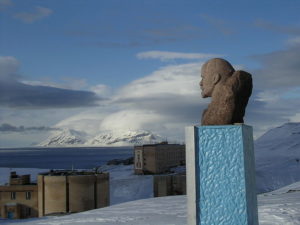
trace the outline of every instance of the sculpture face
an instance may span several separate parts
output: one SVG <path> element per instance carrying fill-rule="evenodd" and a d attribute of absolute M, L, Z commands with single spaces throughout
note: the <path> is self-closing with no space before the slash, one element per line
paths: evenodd
<path fill-rule="evenodd" d="M 203 65 L 201 71 L 201 75 L 202 79 L 200 83 L 200 87 L 202 91 L 201 95 L 204 98 L 208 97 L 212 97 L 215 87 L 219 81 L 223 81 L 230 77 L 234 71 L 234 69 L 230 63 L 223 59 L 217 58 L 210 60 Z"/>
<path fill-rule="evenodd" d="M 216 77 L 218 75 L 211 73 L 210 73 L 204 69 L 203 68 L 201 75 L 202 79 L 200 83 L 200 87 L 202 91 L 201 94 L 203 98 L 211 97 L 214 90 L 214 88 L 217 82 Z"/>

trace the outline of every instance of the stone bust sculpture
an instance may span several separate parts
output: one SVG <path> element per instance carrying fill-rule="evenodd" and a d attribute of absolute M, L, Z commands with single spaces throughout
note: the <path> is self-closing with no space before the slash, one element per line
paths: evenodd
<path fill-rule="evenodd" d="M 203 98 L 211 97 L 212 99 L 207 109 L 203 111 L 201 125 L 222 125 L 238 123 L 242 123 L 244 122 L 243 118 L 245 114 L 245 109 L 252 91 L 252 75 L 244 71 L 235 71 L 231 64 L 226 60 L 218 58 L 215 58 L 208 61 L 202 66 L 201 73 L 202 79 L 200 83 Z"/>

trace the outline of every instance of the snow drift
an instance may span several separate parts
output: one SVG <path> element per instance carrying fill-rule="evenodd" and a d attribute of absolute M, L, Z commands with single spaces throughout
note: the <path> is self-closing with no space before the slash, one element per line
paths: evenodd
<path fill-rule="evenodd" d="M 300 181 L 300 123 L 287 123 L 281 126 L 270 130 L 256 140 L 255 145 L 256 167 L 256 180 L 258 192 L 260 193 L 269 191 L 274 190 L 297 181 Z"/>

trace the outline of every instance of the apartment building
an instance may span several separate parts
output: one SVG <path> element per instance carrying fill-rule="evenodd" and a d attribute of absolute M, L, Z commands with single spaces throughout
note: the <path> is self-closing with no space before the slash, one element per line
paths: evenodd
<path fill-rule="evenodd" d="M 17 219 L 36 217 L 38 216 L 38 187 L 36 183 L 31 183 L 30 175 L 24 175 L 20 176 L 15 173 L 17 172 L 11 172 L 9 181 L 9 185 L 0 186 L 0 218 Z"/>
<path fill-rule="evenodd" d="M 160 174 L 168 171 L 172 167 L 173 167 L 185 164 L 185 145 L 175 144 L 168 144 L 167 142 L 163 142 L 158 144 L 153 144 L 138 146 L 134 146 L 134 166 L 135 174 Z"/>
<path fill-rule="evenodd" d="M 31 183 L 30 179 L 30 175 L 24 175 L 20 176 L 15 173 L 17 172 L 12 172 L 10 176 L 10 180 L 8 185 L 0 186 L 0 218 L 17 219 L 59 214 L 80 212 L 93 209 L 109 206 L 110 201 L 109 196 L 109 173 L 99 173 L 95 171 L 53 170 L 49 171 L 49 172 L 38 175 L 38 183 Z"/>

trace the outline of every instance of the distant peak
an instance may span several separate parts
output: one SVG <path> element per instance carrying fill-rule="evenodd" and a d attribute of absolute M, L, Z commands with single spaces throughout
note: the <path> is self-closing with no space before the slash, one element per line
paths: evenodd
<path fill-rule="evenodd" d="M 84 132 L 66 128 L 52 133 L 52 135 L 46 139 L 46 140 L 39 144 L 41 146 L 76 146 L 74 145 L 80 146 L 84 145 L 85 146 L 129 146 L 145 144 L 153 144 L 165 141 L 165 139 L 159 135 L 147 130 L 121 130 L 100 132 L 98 135 L 91 137 L 93 138 L 88 138 L 88 135 Z"/>

